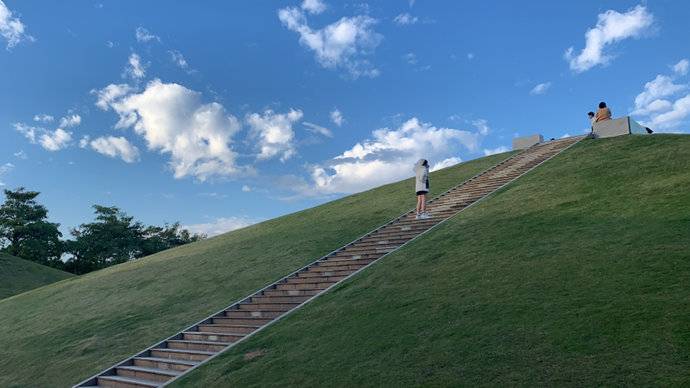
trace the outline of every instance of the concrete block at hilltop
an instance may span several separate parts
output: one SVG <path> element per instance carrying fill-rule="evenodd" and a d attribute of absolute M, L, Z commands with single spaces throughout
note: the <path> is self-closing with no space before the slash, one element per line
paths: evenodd
<path fill-rule="evenodd" d="M 594 124 L 593 127 L 594 134 L 599 138 L 604 138 L 632 134 L 647 134 L 646 129 L 634 120 L 628 116 L 600 122 Z"/>
<path fill-rule="evenodd" d="M 513 150 L 517 150 L 526 149 L 532 146 L 543 142 L 543 136 L 538 134 L 528 136 L 515 138 L 513 139 L 512 146 Z"/>

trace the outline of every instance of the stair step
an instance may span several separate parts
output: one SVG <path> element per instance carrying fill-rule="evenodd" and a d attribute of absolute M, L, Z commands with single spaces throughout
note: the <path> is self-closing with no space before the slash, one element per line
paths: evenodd
<path fill-rule="evenodd" d="M 257 310 L 251 311 L 235 309 L 225 310 L 225 316 L 229 318 L 240 318 L 263 319 L 271 319 L 279 316 L 284 313 L 281 311 L 259 311 Z"/>
<path fill-rule="evenodd" d="M 311 297 L 319 293 L 322 290 L 282 290 L 274 289 L 272 290 L 266 290 L 263 294 L 267 296 L 307 296 Z"/>
<path fill-rule="evenodd" d="M 224 342 L 218 342 L 190 340 L 169 340 L 165 342 L 170 349 L 186 350 L 196 350 L 212 352 L 218 352 L 224 349 L 232 343 Z"/>
<path fill-rule="evenodd" d="M 259 296 L 257 297 L 252 297 L 251 299 L 252 303 L 302 303 L 311 298 L 308 296 Z"/>
<path fill-rule="evenodd" d="M 251 333 L 259 328 L 261 326 L 251 325 L 235 325 L 213 324 L 199 324 L 198 327 L 199 331 L 204 332 L 224 333 L 239 334 L 247 334 Z"/>
<path fill-rule="evenodd" d="M 253 311 L 279 311 L 283 312 L 288 311 L 299 305 L 301 303 L 244 303 L 239 305 L 240 310 Z"/>
<path fill-rule="evenodd" d="M 101 376 L 97 377 L 98 385 L 102 387 L 125 388 L 144 388 L 157 387 L 160 385 L 158 382 L 133 378 L 111 375 L 113 376 Z"/>
<path fill-rule="evenodd" d="M 344 276 L 335 276 L 333 277 L 314 277 L 310 278 L 298 277 L 292 277 L 287 280 L 288 283 L 295 284 L 311 284 L 318 283 L 316 284 L 330 283 L 329 286 L 332 284 L 342 280 L 346 277 Z"/>
<path fill-rule="evenodd" d="M 326 273 L 332 271 L 346 271 L 353 272 L 358 270 L 367 265 L 366 264 L 352 265 L 333 265 L 325 266 L 320 263 L 319 264 L 309 269 L 312 272 Z"/>
<path fill-rule="evenodd" d="M 156 382 L 165 382 L 182 374 L 183 373 L 179 371 L 165 370 L 161 369 L 144 367 L 134 366 L 121 366 L 116 368 L 116 372 L 118 376 Z"/>
<path fill-rule="evenodd" d="M 322 281 L 318 282 L 314 282 L 314 278 L 307 279 L 313 282 L 304 282 L 306 279 L 289 278 L 294 279 L 299 280 L 291 283 L 281 283 L 276 285 L 276 290 L 323 290 L 331 286 L 335 282 L 326 282 Z M 303 282 L 298 282 L 302 280 Z"/>
<path fill-rule="evenodd" d="M 132 360 L 135 366 L 145 367 L 170 370 L 184 371 L 190 368 L 199 364 L 198 362 L 183 360 L 170 359 L 166 358 L 150 357 L 137 357 Z"/>
<path fill-rule="evenodd" d="M 158 358 L 167 358 L 176 360 L 193 361 L 201 361 L 205 360 L 217 352 L 200 351 L 196 350 L 189 350 L 166 348 L 156 348 L 150 350 L 151 356 Z"/>
<path fill-rule="evenodd" d="M 204 332 L 183 332 L 183 339 L 187 341 L 219 342 L 220 343 L 232 343 L 241 339 L 246 335 L 238 333 L 226 333 Z"/>
<path fill-rule="evenodd" d="M 333 277 L 344 277 L 349 275 L 356 270 L 334 271 L 336 270 L 324 271 L 313 271 L 309 270 L 307 271 L 303 271 L 297 274 L 298 277 L 303 278 L 310 278 Z"/>
<path fill-rule="evenodd" d="M 250 317 L 242 318 L 237 318 L 233 317 L 233 318 L 228 317 L 228 318 L 221 317 L 219 318 L 212 318 L 213 324 L 224 325 L 256 325 L 261 326 L 266 324 L 273 320 L 273 318 L 254 318 Z"/>

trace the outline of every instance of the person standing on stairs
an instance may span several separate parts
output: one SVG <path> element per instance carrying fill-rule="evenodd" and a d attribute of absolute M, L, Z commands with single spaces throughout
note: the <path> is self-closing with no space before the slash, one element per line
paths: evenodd
<path fill-rule="evenodd" d="M 415 165 L 414 169 L 415 173 L 415 189 L 417 197 L 416 215 L 416 219 L 427 219 L 431 217 L 426 211 L 426 195 L 429 191 L 429 165 L 428 161 L 424 159 L 420 159 Z"/>

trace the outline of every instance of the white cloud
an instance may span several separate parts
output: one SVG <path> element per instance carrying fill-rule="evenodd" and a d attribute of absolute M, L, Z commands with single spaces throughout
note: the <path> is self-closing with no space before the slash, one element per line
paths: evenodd
<path fill-rule="evenodd" d="M 306 15 L 298 7 L 288 7 L 279 10 L 278 15 L 284 26 L 300 35 L 300 44 L 313 51 L 317 62 L 325 68 L 333 69 L 340 68 L 345 69 L 351 77 L 356 78 L 362 76 L 375 77 L 380 73 L 365 57 L 373 52 L 383 37 L 371 28 L 377 21 L 366 15 L 345 17 L 321 29 L 314 30 L 307 24 Z"/>
<path fill-rule="evenodd" d="M 188 68 L 188 64 L 182 53 L 176 50 L 171 50 L 169 51 L 168 51 L 171 56 L 172 61 L 179 67 L 183 69 L 187 69 Z"/>
<path fill-rule="evenodd" d="M 480 134 L 486 136 L 491 130 L 488 124 L 488 121 L 484 119 L 477 119 L 472 121 L 472 125 L 476 128 L 477 128 Z"/>
<path fill-rule="evenodd" d="M 100 90 L 92 90 L 91 93 L 97 95 L 97 101 L 96 106 L 103 110 L 109 110 L 112 103 L 121 98 L 134 91 L 134 88 L 126 84 L 111 84 L 106 87 Z"/>
<path fill-rule="evenodd" d="M 210 237 L 218 235 L 249 226 L 258 222 L 258 220 L 247 217 L 225 217 L 221 218 L 218 218 L 213 221 L 208 223 L 204 223 L 187 225 L 183 225 L 182 228 L 188 230 L 193 233 L 197 233 L 204 234 Z"/>
<path fill-rule="evenodd" d="M 394 22 L 398 25 L 410 25 L 415 24 L 418 22 L 418 18 L 409 14 L 410 13 L 401 13 L 394 18 Z"/>
<path fill-rule="evenodd" d="M 252 190 L 252 188 L 251 187 L 247 185 L 243 185 L 241 189 L 244 192 L 251 192 Z"/>
<path fill-rule="evenodd" d="M 41 128 L 35 127 L 27 125 L 23 123 L 14 123 L 13 126 L 15 130 L 25 136 L 32 144 L 36 144 L 36 137 L 38 132 L 44 130 Z"/>
<path fill-rule="evenodd" d="M 22 150 L 18 151 L 19 152 L 14 153 L 14 156 L 20 159 L 24 160 L 28 159 L 28 155 Z"/>
<path fill-rule="evenodd" d="M 128 59 L 128 63 L 125 69 L 125 75 L 130 77 L 134 79 L 140 79 L 145 77 L 145 65 L 141 63 L 141 59 L 139 55 L 133 52 Z"/>
<path fill-rule="evenodd" d="M 320 0 L 304 0 L 302 3 L 301 8 L 306 11 L 312 14 L 319 14 L 325 11 L 326 9 L 326 5 Z"/>
<path fill-rule="evenodd" d="M 164 83 L 156 79 L 148 83 L 143 93 L 132 92 L 131 88 L 120 85 L 110 85 L 99 91 L 93 92 L 98 95 L 97 105 L 103 109 L 111 108 L 120 116 L 116 128 L 133 128 L 136 133 L 145 139 L 148 149 L 170 155 L 170 165 L 176 178 L 193 176 L 202 181 L 214 176 L 234 176 L 248 169 L 236 166 L 236 154 L 230 147 L 232 136 L 240 130 L 240 124 L 235 117 L 227 113 L 220 103 L 202 103 L 201 94 L 176 83 Z"/>
<path fill-rule="evenodd" d="M 157 36 L 149 32 L 146 28 L 142 27 L 138 27 L 135 32 L 135 35 L 138 42 L 149 42 L 154 40 L 160 42 L 160 38 Z"/>
<path fill-rule="evenodd" d="M 313 133 L 320 134 L 327 137 L 333 137 L 333 134 L 331 130 L 322 126 L 317 125 L 309 122 L 303 122 L 303 126 L 307 127 L 307 130 Z"/>
<path fill-rule="evenodd" d="M 49 123 L 54 121 L 54 117 L 50 115 L 46 114 L 38 114 L 33 117 L 34 122 Z"/>
<path fill-rule="evenodd" d="M 72 133 L 65 130 L 61 128 L 58 128 L 53 131 L 46 131 L 39 137 L 38 141 L 41 146 L 45 149 L 49 151 L 58 151 L 67 147 L 72 139 Z"/>
<path fill-rule="evenodd" d="M 302 111 L 291 109 L 288 113 L 282 114 L 275 113 L 271 110 L 264 111 L 263 114 L 255 113 L 248 115 L 246 119 L 251 128 L 251 135 L 258 139 L 257 147 L 259 152 L 257 158 L 261 160 L 266 160 L 275 157 L 279 157 L 281 161 L 285 161 L 296 154 L 294 139 L 295 135 L 293 130 L 292 125 L 303 117 Z"/>
<path fill-rule="evenodd" d="M 508 147 L 504 146 L 499 146 L 499 147 L 491 149 L 483 149 L 483 152 L 485 156 L 488 156 L 500 153 L 502 153 L 510 151 L 510 149 Z"/>
<path fill-rule="evenodd" d="M 81 124 L 81 116 L 77 114 L 73 114 L 65 117 L 61 118 L 59 126 L 62 128 L 68 128 L 77 126 Z"/>
<path fill-rule="evenodd" d="M 353 193 L 408 177 L 412 174 L 412 169 L 415 162 L 422 157 L 431 161 L 438 160 L 449 164 L 462 148 L 472 152 L 477 151 L 480 134 L 473 132 L 449 128 L 438 128 L 428 123 L 421 122 L 416 118 L 412 118 L 396 129 L 383 128 L 373 131 L 372 138 L 361 142 L 324 164 L 311 167 L 311 178 L 314 186 L 308 189 L 308 194 L 318 194 Z"/>
<path fill-rule="evenodd" d="M 551 86 L 551 82 L 546 82 L 544 83 L 540 83 L 535 86 L 530 92 L 531 95 L 541 95 L 546 93 Z"/>
<path fill-rule="evenodd" d="M 417 58 L 415 54 L 411 52 L 408 53 L 404 55 L 403 54 L 403 58 L 408 64 L 413 65 L 417 64 L 418 62 Z"/>
<path fill-rule="evenodd" d="M 0 34 L 7 42 L 6 49 L 10 49 L 14 47 L 22 41 L 28 41 L 32 42 L 36 40 L 30 35 L 26 33 L 26 27 L 18 17 L 13 17 L 12 11 L 8 8 L 2 0 L 0 0 Z"/>
<path fill-rule="evenodd" d="M 687 88 L 687 85 L 676 84 L 671 77 L 659 74 L 655 79 L 646 83 L 642 92 L 635 97 L 635 108 L 632 114 L 641 115 L 645 115 L 662 110 L 670 107 L 671 103 L 661 99 L 674 95 L 674 94 Z"/>
<path fill-rule="evenodd" d="M 642 92 L 636 96 L 634 108 L 631 114 L 637 116 L 640 123 L 653 129 L 658 132 L 675 132 L 677 127 L 683 124 L 688 124 L 690 113 L 690 94 L 685 93 L 688 88 L 688 84 L 683 84 L 675 83 L 675 77 L 659 74 L 653 80 L 646 83 Z M 679 61 L 672 69 L 676 76 L 686 75 L 683 69 L 683 61 Z"/>
<path fill-rule="evenodd" d="M 139 151 L 137 147 L 133 145 L 124 137 L 119 137 L 110 136 L 106 137 L 100 137 L 90 141 L 87 136 L 80 141 L 80 146 L 83 148 L 87 145 L 96 152 L 114 158 L 119 158 L 128 163 L 133 163 L 139 160 Z"/>
<path fill-rule="evenodd" d="M 6 163 L 2 165 L 0 165 L 0 177 L 1 179 L 3 175 L 5 175 L 14 169 L 15 166 L 11 163 Z M 5 186 L 5 182 L 4 184 L 1 180 L 0 182 L 0 187 Z"/>
<path fill-rule="evenodd" d="M 452 157 L 445 159 L 433 165 L 430 169 L 431 172 L 435 171 L 455 165 L 462 162 L 462 159 L 458 157 Z"/>
<path fill-rule="evenodd" d="M 338 109 L 334 109 L 334 110 L 330 112 L 330 118 L 333 123 L 340 127 L 344 122 L 345 120 L 342 114 Z"/>
<path fill-rule="evenodd" d="M 645 6 L 639 5 L 623 14 L 613 10 L 609 10 L 598 15 L 598 21 L 595 27 L 588 30 L 585 35 L 586 44 L 584 49 L 578 55 L 574 55 L 574 48 L 571 47 L 566 50 L 565 57 L 569 62 L 571 70 L 580 73 L 588 70 L 598 65 L 607 65 L 611 60 L 613 56 L 605 52 L 606 47 L 610 45 L 625 39 L 639 37 L 653 24 L 654 18 Z"/>
<path fill-rule="evenodd" d="M 687 60 L 689 59 L 682 59 L 672 67 L 673 70 L 676 74 L 681 75 L 686 75 L 690 66 L 690 61 Z"/>
<path fill-rule="evenodd" d="M 467 55 L 467 59 L 469 60 L 473 60 L 475 58 L 475 54 L 473 53 L 468 53 Z"/>

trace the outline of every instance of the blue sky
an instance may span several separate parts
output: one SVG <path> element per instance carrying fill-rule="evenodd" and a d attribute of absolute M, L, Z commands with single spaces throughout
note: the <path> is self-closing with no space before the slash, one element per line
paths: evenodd
<path fill-rule="evenodd" d="M 514 136 L 540 133 L 549 138 L 582 133 L 588 126 L 586 112 L 605 99 L 616 116 L 629 114 L 658 131 L 684 132 L 690 120 L 688 77 L 690 3 L 674 1 L 495 2 L 379 1 L 207 1 L 203 2 L 131 1 L 0 1 L 0 6 L 0 172 L 3 188 L 22 186 L 39 191 L 53 221 L 63 223 L 63 231 L 91 219 L 92 204 L 117 205 L 148 224 L 179 221 L 195 230 L 212 234 L 294 211 L 411 175 L 415 159 L 426 156 L 436 168 L 508 149 Z"/>

